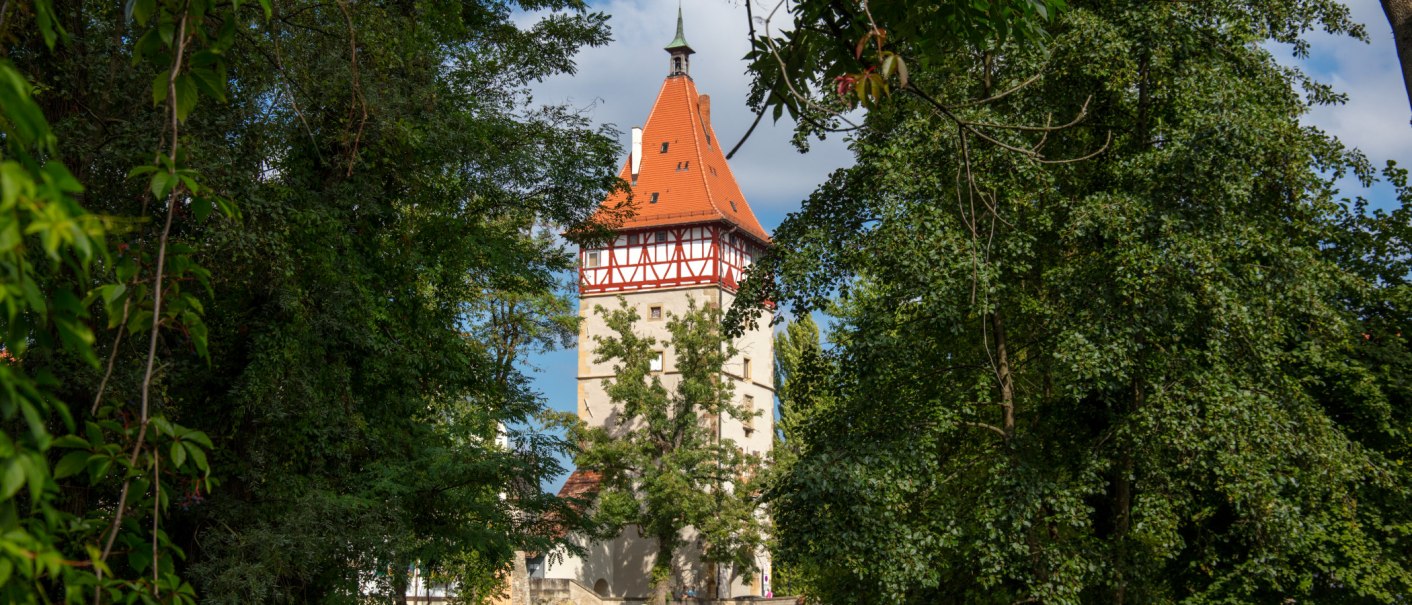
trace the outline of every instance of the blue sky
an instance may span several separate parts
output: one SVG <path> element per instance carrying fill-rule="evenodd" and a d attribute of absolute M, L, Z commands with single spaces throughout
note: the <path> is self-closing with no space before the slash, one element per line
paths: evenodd
<path fill-rule="evenodd" d="M 1311 34 L 1312 49 L 1308 60 L 1296 60 L 1287 48 L 1269 47 L 1285 64 L 1296 65 L 1350 97 L 1346 106 L 1315 108 L 1304 120 L 1340 138 L 1346 145 L 1363 150 L 1377 167 L 1392 158 L 1405 166 L 1412 165 L 1412 117 L 1403 88 L 1391 33 L 1378 2 L 1371 0 L 1351 0 L 1355 19 L 1367 26 L 1370 43 L 1322 34 Z M 550 79 L 535 88 L 535 101 L 548 104 L 567 103 L 584 109 L 599 124 L 613 124 L 623 133 L 644 121 L 666 73 L 667 55 L 661 49 L 674 36 L 677 3 L 666 0 L 603 0 L 590 3 L 611 16 L 614 43 L 582 52 L 577 59 L 578 74 Z M 754 118 L 744 105 L 749 83 L 741 57 L 748 51 L 745 1 L 755 2 L 755 15 L 763 15 L 775 3 L 761 0 L 682 0 L 686 38 L 694 49 L 691 72 L 701 93 L 712 95 L 712 123 L 722 141 L 733 146 Z M 839 137 L 812 144 L 809 154 L 799 154 L 790 143 L 792 123 L 771 124 L 767 118 L 730 164 L 762 226 L 771 231 L 834 169 L 850 164 L 850 155 Z M 526 366 L 551 408 L 575 411 L 576 351 L 572 349 L 537 355 Z M 1363 193 L 1351 180 L 1344 185 L 1349 195 L 1364 195 L 1377 207 L 1395 203 L 1390 188 L 1380 184 Z M 556 491 L 563 479 L 545 487 Z"/>

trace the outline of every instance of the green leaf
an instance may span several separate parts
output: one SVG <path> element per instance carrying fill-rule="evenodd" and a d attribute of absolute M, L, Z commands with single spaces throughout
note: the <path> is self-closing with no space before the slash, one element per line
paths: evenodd
<path fill-rule="evenodd" d="M 149 309 L 139 309 L 130 314 L 127 326 L 129 335 L 136 334 L 145 329 L 150 329 L 150 325 L 152 320 L 152 311 Z"/>
<path fill-rule="evenodd" d="M 136 66 L 140 64 L 145 60 L 153 60 L 157 57 L 164 51 L 165 47 L 160 35 L 156 28 L 151 28 L 139 38 L 133 49 L 132 65 Z M 165 82 L 165 75 L 162 80 Z M 165 90 L 165 83 L 163 87 Z"/>
<path fill-rule="evenodd" d="M 94 335 L 89 327 L 78 320 L 65 317 L 56 317 L 53 322 L 65 346 L 70 352 L 77 354 L 92 366 L 96 367 L 100 363 L 92 347 L 94 340 Z"/>
<path fill-rule="evenodd" d="M 191 200 L 191 207 L 193 214 L 197 221 L 204 222 L 213 210 L 213 206 L 211 200 L 204 196 L 194 196 Z"/>
<path fill-rule="evenodd" d="M 224 75 L 213 69 L 204 68 L 194 69 L 190 70 L 194 81 L 199 90 L 207 96 L 222 103 L 226 101 L 225 91 L 226 79 Z"/>
<path fill-rule="evenodd" d="M 118 283 L 106 285 L 100 288 L 101 296 L 106 305 L 111 305 L 119 301 L 126 292 L 127 288 L 125 284 Z"/>
<path fill-rule="evenodd" d="M 47 162 L 44 166 L 44 172 L 47 182 L 51 183 L 63 192 L 73 194 L 83 192 L 83 186 L 61 162 Z"/>
<path fill-rule="evenodd" d="M 177 184 L 178 180 L 175 176 L 168 172 L 155 172 L 152 177 L 150 187 L 151 192 L 157 200 L 166 200 L 173 187 Z"/>
<path fill-rule="evenodd" d="M 174 441 L 169 448 L 170 460 L 174 467 L 179 469 L 185 463 L 187 456 L 187 450 L 180 441 Z"/>
<path fill-rule="evenodd" d="M 52 0 L 35 0 L 34 5 L 36 24 L 41 33 L 47 47 L 52 50 L 59 35 L 65 31 L 57 22 L 53 11 Z"/>
<path fill-rule="evenodd" d="M 213 443 L 205 433 L 201 431 L 189 431 L 183 435 L 183 439 L 194 442 L 199 444 L 207 450 L 214 449 Z"/>
<path fill-rule="evenodd" d="M 184 73 L 177 76 L 175 84 L 177 116 L 179 121 L 184 122 L 197 104 L 199 93 L 194 80 L 189 74 Z"/>
<path fill-rule="evenodd" d="M 19 457 L 12 457 L 8 461 L 3 477 L 0 480 L 0 500 L 7 500 L 13 497 L 24 483 L 25 479 L 25 473 Z"/>
<path fill-rule="evenodd" d="M 90 483 L 95 484 L 99 482 L 106 476 L 113 461 L 112 457 L 98 454 L 94 454 L 88 458 L 87 463 L 90 479 Z"/>
<path fill-rule="evenodd" d="M 167 437 L 175 437 L 175 426 L 163 416 L 153 416 L 149 419 L 151 424 L 156 430 L 156 434 Z"/>
<path fill-rule="evenodd" d="M 205 451 L 199 446 L 193 443 L 183 441 L 182 443 L 199 470 L 205 472 L 209 470 Z"/>
<path fill-rule="evenodd" d="M 88 458 L 91 455 L 86 451 L 73 451 L 64 456 L 55 467 L 54 474 L 54 479 L 63 479 L 71 476 L 83 471 L 86 467 Z"/>
<path fill-rule="evenodd" d="M 78 448 L 87 449 L 91 447 L 89 441 L 77 435 L 71 434 L 66 434 L 58 437 L 52 442 L 51 447 L 64 448 Z"/>
<path fill-rule="evenodd" d="M 156 0 L 136 0 L 136 4 L 134 8 L 134 17 L 137 21 L 139 25 L 145 25 L 156 12 Z"/>
<path fill-rule="evenodd" d="M 146 174 L 148 174 L 156 171 L 158 167 L 151 165 L 142 165 L 132 168 L 126 178 L 132 178 Z"/>
<path fill-rule="evenodd" d="M 166 101 L 170 93 L 170 70 L 165 70 L 155 75 L 151 84 L 151 92 L 154 106 L 159 105 Z"/>
<path fill-rule="evenodd" d="M 128 565 L 136 572 L 141 573 L 145 572 L 150 566 L 152 562 L 152 551 L 150 547 L 138 547 L 130 549 L 127 557 Z"/>
<path fill-rule="evenodd" d="M 4 221 L 3 226 L 0 226 L 0 251 L 14 250 L 21 242 L 22 238 L 19 227 L 19 222 L 10 217 L 4 217 L 0 219 Z"/>

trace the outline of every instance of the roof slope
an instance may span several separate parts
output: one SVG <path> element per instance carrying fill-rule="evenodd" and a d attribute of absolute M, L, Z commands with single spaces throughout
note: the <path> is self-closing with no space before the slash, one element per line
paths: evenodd
<path fill-rule="evenodd" d="M 623 222 L 621 229 L 630 229 L 724 220 L 737 226 L 763 243 L 769 243 L 769 236 L 752 212 L 726 161 L 710 122 L 709 97 L 699 97 L 691 77 L 683 75 L 667 77 L 643 129 L 642 159 L 637 181 L 632 187 L 635 216 Z M 624 180 L 632 182 L 631 167 L 632 159 L 628 158 L 619 174 Z M 627 193 L 609 195 L 603 205 L 611 207 L 623 201 Z M 651 201 L 655 193 L 658 201 Z"/>

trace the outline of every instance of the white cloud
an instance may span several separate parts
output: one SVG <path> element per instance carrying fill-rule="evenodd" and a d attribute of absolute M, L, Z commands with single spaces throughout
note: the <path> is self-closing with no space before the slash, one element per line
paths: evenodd
<path fill-rule="evenodd" d="M 1298 66 L 1318 80 L 1330 84 L 1338 91 L 1348 95 L 1348 102 L 1343 105 L 1314 107 L 1304 119 L 1306 123 L 1318 126 L 1350 146 L 1360 149 L 1378 166 L 1388 159 L 1396 160 L 1404 166 L 1412 164 L 1412 111 L 1409 107 L 1390 27 L 1378 2 L 1370 0 L 1359 0 L 1349 3 L 1354 19 L 1365 25 L 1370 41 L 1366 43 L 1344 36 L 1337 36 L 1319 32 L 1308 35 L 1311 44 L 1310 57 L 1296 60 L 1286 48 L 1271 48 L 1283 63 Z M 1379 193 L 1387 195 L 1387 188 L 1378 188 Z M 1390 204 L 1393 200 L 1379 200 Z"/>

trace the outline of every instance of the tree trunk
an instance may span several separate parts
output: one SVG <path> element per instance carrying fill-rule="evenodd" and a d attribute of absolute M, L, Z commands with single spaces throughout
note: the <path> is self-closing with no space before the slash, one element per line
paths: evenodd
<path fill-rule="evenodd" d="M 392 583 L 392 587 L 394 602 L 400 605 L 407 605 L 407 592 L 410 585 L 409 570 L 410 565 L 399 564 L 394 566 Z"/>
<path fill-rule="evenodd" d="M 672 576 L 672 560 L 674 556 L 674 548 L 675 536 L 670 537 L 658 536 L 658 551 L 655 556 L 651 573 L 651 605 L 666 605 L 668 600 Z"/>
<path fill-rule="evenodd" d="M 1126 590 L 1129 579 L 1130 556 L 1128 539 L 1131 527 L 1131 516 L 1134 491 L 1135 458 L 1132 453 L 1133 444 L 1126 444 L 1121 456 L 1114 487 L 1114 530 L 1113 535 L 1116 577 L 1112 603 L 1116 605 L 1124 605 L 1126 601 Z M 1141 381 L 1135 378 L 1132 387 L 1131 414 L 1141 409 L 1144 405 L 1145 397 Z"/>
<path fill-rule="evenodd" d="M 1015 427 L 1015 417 L 1013 383 L 1008 356 L 1004 325 L 999 310 L 992 312 L 991 317 L 992 326 L 995 333 L 995 363 L 1000 392 L 1000 403 L 1003 414 L 1003 423 L 1002 428 L 1007 440 L 1013 438 Z"/>
<path fill-rule="evenodd" d="M 1396 50 L 1402 70 L 1404 85 L 1408 95 L 1409 107 L 1412 107 L 1412 0 L 1381 0 L 1382 6 L 1393 32 Z"/>
<path fill-rule="evenodd" d="M 530 593 L 530 584 L 526 560 L 526 553 L 522 551 L 515 551 L 512 568 L 510 605 L 527 605 L 531 604 Z"/>

